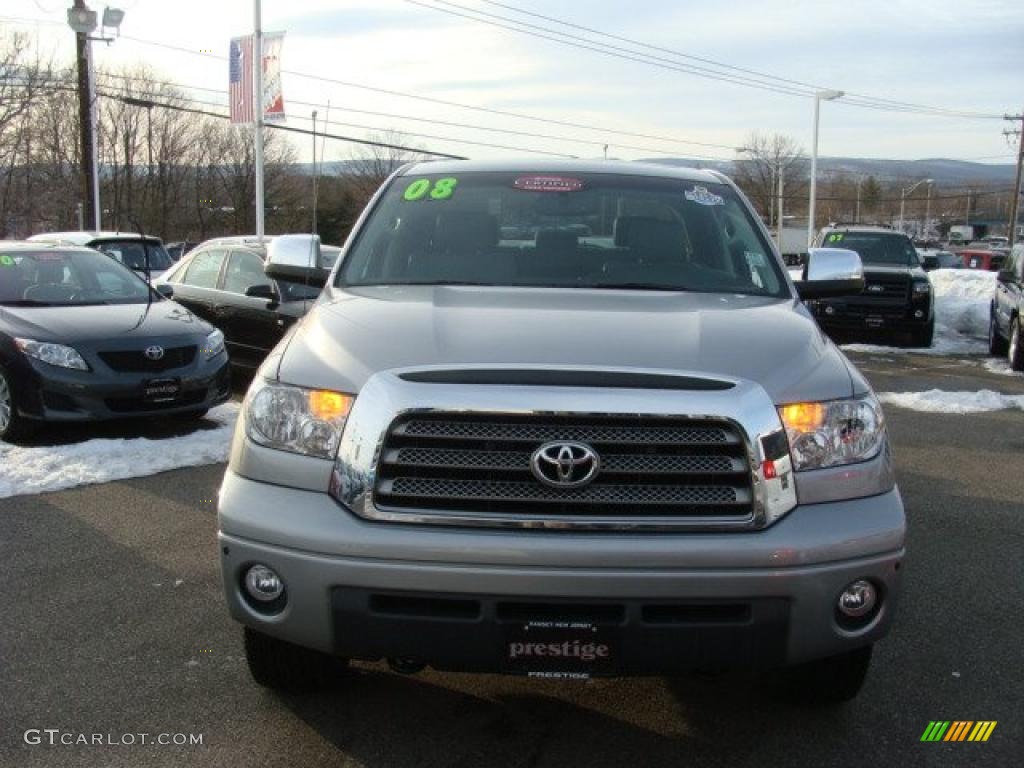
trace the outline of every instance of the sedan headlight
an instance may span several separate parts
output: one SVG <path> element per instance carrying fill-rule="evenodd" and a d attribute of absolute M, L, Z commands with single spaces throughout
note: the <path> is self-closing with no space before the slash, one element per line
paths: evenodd
<path fill-rule="evenodd" d="M 796 403 L 780 406 L 778 411 L 787 433 L 794 466 L 797 471 L 823 468 L 860 462 L 874 457 L 885 443 L 886 435 L 884 420 L 880 405 L 872 394 L 858 398 L 820 402 Z"/>
<path fill-rule="evenodd" d="M 246 435 L 255 442 L 274 449 L 323 458 L 332 458 L 337 450 L 343 428 L 354 399 L 352 395 L 326 390 L 314 390 L 276 383 L 261 379 L 254 382 L 247 395 L 245 413 Z"/>
<path fill-rule="evenodd" d="M 88 371 L 89 367 L 78 351 L 71 347 L 59 344 L 43 342 L 21 338 L 15 338 L 15 343 L 19 350 L 28 356 L 57 367 Z"/>
<path fill-rule="evenodd" d="M 224 351 L 224 342 L 225 338 L 223 333 L 219 330 L 215 330 L 207 336 L 203 350 L 204 358 L 208 360 L 212 359 Z"/>

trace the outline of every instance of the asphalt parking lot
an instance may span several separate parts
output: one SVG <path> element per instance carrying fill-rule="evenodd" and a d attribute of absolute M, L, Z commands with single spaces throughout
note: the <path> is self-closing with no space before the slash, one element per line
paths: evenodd
<path fill-rule="evenodd" d="M 339 690 L 305 697 L 271 694 L 251 682 L 242 657 L 241 632 L 224 611 L 219 579 L 214 501 L 223 466 L 213 465 L 53 493 L 0 500 L 3 615 L 0 646 L 0 766 L 327 765 L 378 766 L 561 766 L 680 765 L 725 766 L 1012 765 L 1024 754 L 1024 611 L 1024 532 L 1024 411 L 1010 410 L 967 416 L 920 413 L 891 407 L 887 410 L 910 527 L 902 603 L 893 634 L 877 647 L 870 679 L 857 701 L 841 709 L 817 712 L 780 703 L 767 679 L 742 676 L 606 680 L 577 683 L 432 673 L 403 678 L 378 665 L 359 665 Z M 989 373 L 976 362 L 917 355 L 852 355 L 879 391 L 996 389 L 1007 394 L 1024 393 L 1024 378 Z M 930 720 L 996 720 L 998 724 L 987 743 L 921 743 L 920 738 Z M 25 732 L 33 729 L 121 737 L 135 733 L 135 744 L 54 745 L 26 743 Z M 139 743 L 140 734 L 200 734 L 203 743 L 183 746 Z"/>

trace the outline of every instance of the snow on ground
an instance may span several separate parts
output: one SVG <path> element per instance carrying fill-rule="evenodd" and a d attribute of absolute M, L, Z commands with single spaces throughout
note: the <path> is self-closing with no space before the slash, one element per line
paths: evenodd
<path fill-rule="evenodd" d="M 934 389 L 922 392 L 879 393 L 878 398 L 883 403 L 913 410 L 932 413 L 967 414 L 1016 408 L 1024 411 L 1024 395 L 1006 395 L 987 389 L 976 391 L 946 391 Z"/>
<path fill-rule="evenodd" d="M 939 269 L 929 273 L 935 298 L 936 324 L 934 343 L 931 348 L 904 348 L 867 344 L 853 344 L 841 345 L 844 351 L 876 353 L 910 352 L 937 355 L 983 355 L 988 353 L 987 337 L 989 320 L 990 304 L 995 291 L 996 272 L 960 269 Z"/>
<path fill-rule="evenodd" d="M 983 361 L 983 367 L 990 372 L 1010 376 L 1024 377 L 1024 372 L 1013 371 L 1010 367 L 1007 358 L 991 358 Z"/>
<path fill-rule="evenodd" d="M 183 467 L 217 463 L 227 459 L 232 434 L 239 409 L 238 404 L 229 402 L 212 409 L 205 418 L 218 424 L 214 429 L 198 429 L 186 435 L 158 439 L 140 438 L 111 439 L 99 438 L 72 444 L 31 447 L 22 447 L 0 442 L 0 466 L 4 467 L 0 479 L 0 498 L 59 490 L 83 485 L 154 474 Z"/>

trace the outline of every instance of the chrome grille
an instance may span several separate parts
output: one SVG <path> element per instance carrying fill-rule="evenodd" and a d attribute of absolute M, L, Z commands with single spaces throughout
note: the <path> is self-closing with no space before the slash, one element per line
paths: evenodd
<path fill-rule="evenodd" d="M 603 416 L 471 414 L 461 413 L 418 414 L 397 419 L 389 427 L 377 467 L 374 501 L 377 506 L 400 512 L 457 512 L 507 515 L 510 519 L 575 515 L 608 518 L 652 517 L 713 517 L 739 522 L 752 516 L 754 504 L 751 472 L 744 439 L 737 428 L 725 421 L 640 415 Z M 564 489 L 545 486 L 534 477 L 530 468 L 531 454 L 545 442 L 559 440 L 584 441 L 600 455 L 601 470 L 594 482 L 582 488 Z"/>

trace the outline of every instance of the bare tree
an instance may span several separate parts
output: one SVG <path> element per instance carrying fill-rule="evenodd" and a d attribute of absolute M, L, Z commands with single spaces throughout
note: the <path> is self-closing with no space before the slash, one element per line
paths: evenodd
<path fill-rule="evenodd" d="M 803 151 L 794 139 L 780 134 L 763 135 L 755 132 L 748 137 L 741 157 L 735 162 L 735 180 L 759 210 L 769 225 L 777 224 L 777 201 L 778 173 L 782 173 L 784 181 L 784 195 L 786 202 L 784 206 L 783 216 L 803 207 L 795 203 L 805 198 L 807 193 L 807 162 Z"/>
<path fill-rule="evenodd" d="M 369 140 L 390 146 L 363 145 L 352 151 L 343 174 L 347 177 L 356 195 L 363 201 L 368 201 L 387 177 L 398 168 L 407 163 L 419 161 L 425 157 L 407 136 L 395 130 L 389 130 L 381 134 L 369 134 Z M 400 149 L 396 147 L 414 147 L 410 150 Z"/>

